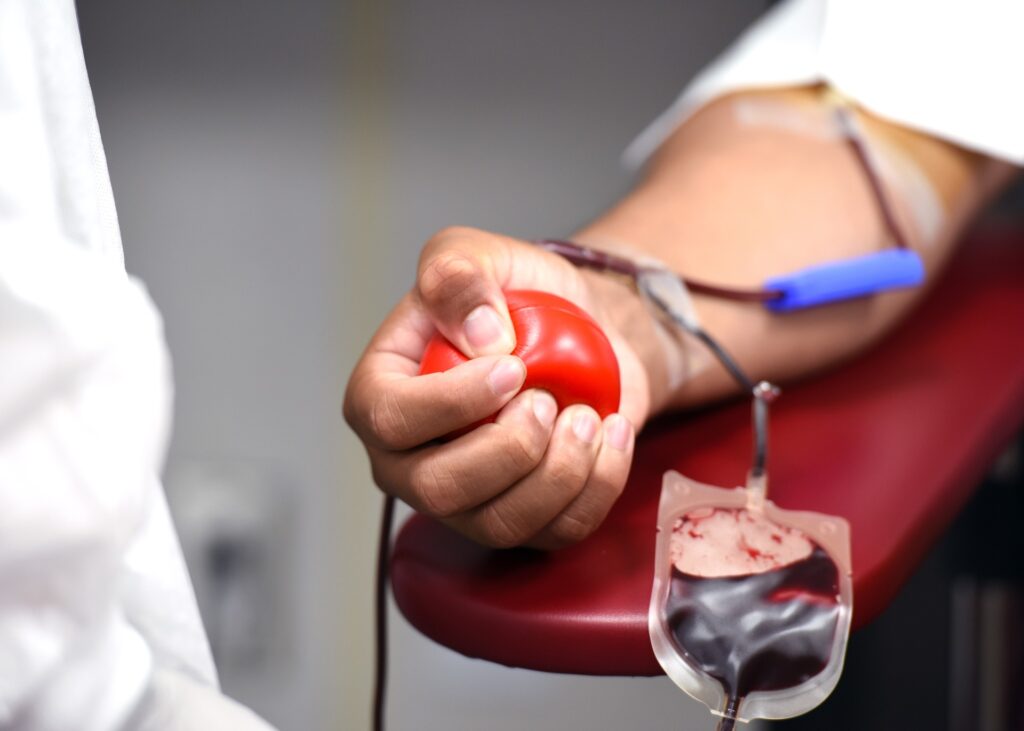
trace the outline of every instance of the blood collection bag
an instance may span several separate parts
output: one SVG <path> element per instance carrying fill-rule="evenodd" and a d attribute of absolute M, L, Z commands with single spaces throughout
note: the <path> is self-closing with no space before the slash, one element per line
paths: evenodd
<path fill-rule="evenodd" d="M 665 672 L 677 685 L 721 718 L 717 729 L 725 731 L 754 718 L 781 719 L 803 714 L 821 703 L 835 687 L 841 673 L 852 615 L 852 592 L 849 527 L 844 519 L 815 513 L 784 510 L 765 499 L 764 479 L 752 478 L 746 488 L 725 489 L 701 484 L 672 471 L 665 473 L 659 509 L 655 572 L 648 625 L 654 651 Z"/>

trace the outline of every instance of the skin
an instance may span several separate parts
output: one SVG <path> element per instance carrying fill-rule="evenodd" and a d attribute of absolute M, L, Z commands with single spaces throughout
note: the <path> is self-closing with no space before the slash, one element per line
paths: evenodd
<path fill-rule="evenodd" d="M 422 249 L 416 283 L 376 332 L 349 380 L 344 402 L 344 416 L 366 447 L 378 487 L 481 543 L 497 547 L 524 545 L 550 550 L 582 540 L 599 526 L 626 484 L 636 432 L 656 413 L 705 403 L 736 392 L 729 376 L 688 340 L 674 340 L 625 281 L 580 269 L 523 241 L 485 231 L 456 227 L 435 233 Z M 875 200 L 851 151 L 842 141 L 738 123 L 729 97 L 706 106 L 677 130 L 658 152 L 633 192 L 574 236 L 578 241 L 660 259 L 671 268 L 706 281 L 755 288 L 769 276 L 826 261 L 877 251 L 889 245 Z M 695 296 L 701 321 L 755 378 L 783 382 L 834 364 L 864 349 L 895 325 L 927 288 L 916 288 L 779 317 L 757 306 Z M 602 325 L 619 358 L 623 388 L 620 413 L 601 421 L 591 408 L 579 404 L 556 414 L 552 396 L 536 389 L 519 393 L 526 370 L 511 354 L 514 338 L 502 290 L 539 288 L 566 297 L 590 313 Z M 859 112 L 858 116 L 873 148 L 912 162 L 931 184 L 945 213 L 938 234 L 925 241 L 896 180 L 885 181 L 905 233 L 925 262 L 929 283 L 947 261 L 955 241 L 969 220 L 1015 173 L 1011 167 Z M 472 359 L 445 373 L 418 376 L 419 358 L 436 328 Z M 803 108 L 820 108 L 819 89 L 808 88 L 746 93 Z M 497 411 L 498 419 L 448 443 L 437 439 Z M 679 363 L 689 363 L 688 377 L 680 379 Z"/>

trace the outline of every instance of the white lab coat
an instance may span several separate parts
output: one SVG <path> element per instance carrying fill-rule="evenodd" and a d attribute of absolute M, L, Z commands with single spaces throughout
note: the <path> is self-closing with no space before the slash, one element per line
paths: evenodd
<path fill-rule="evenodd" d="M 124 272 L 117 220 L 80 43 L 73 0 L 0 0 L 0 728 L 30 731 L 112 731 L 116 729 L 267 729 L 257 718 L 218 693 L 216 673 L 159 480 L 169 432 L 172 388 L 161 322 L 143 287 Z"/>
<path fill-rule="evenodd" d="M 638 167 L 688 116 L 712 99 L 742 89 L 780 87 L 826 82 L 876 115 L 1008 162 L 1024 166 L 1024 96 L 1019 91 L 1024 64 L 1024 46 L 1019 37 L 1024 24 L 1024 1 L 1009 0 L 788 0 L 770 10 L 688 85 L 674 104 L 642 133 L 624 153 L 627 164 Z"/>

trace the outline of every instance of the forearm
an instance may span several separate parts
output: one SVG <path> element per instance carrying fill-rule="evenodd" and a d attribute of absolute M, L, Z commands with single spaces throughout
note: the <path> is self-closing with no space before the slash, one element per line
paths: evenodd
<path fill-rule="evenodd" d="M 736 387 L 696 341 L 676 342 L 624 280 L 572 266 L 554 253 L 515 239 L 467 227 L 441 230 L 423 247 L 415 287 L 381 326 L 351 375 L 343 409 L 347 420 L 365 444 L 380 488 L 479 542 L 494 546 L 528 545 L 550 548 L 579 541 L 599 526 L 624 487 L 632 458 L 635 432 L 653 413 L 721 397 Z M 758 288 L 769 276 L 890 246 L 875 201 L 851 150 L 834 134 L 800 134 L 768 125 L 744 125 L 727 102 L 711 105 L 684 125 L 662 149 L 637 189 L 575 237 L 584 244 L 631 249 L 635 255 L 659 258 L 674 270 L 711 282 Z M 695 302 L 706 329 L 736 356 L 753 377 L 783 381 L 845 357 L 877 338 L 921 293 L 902 291 L 778 317 L 758 306 L 697 297 Z M 523 388 L 527 370 L 511 352 L 515 336 L 503 291 L 536 288 L 565 298 L 591 313 L 606 332 L 618 358 L 622 388 L 618 413 L 603 417 L 587 404 L 573 404 L 559 411 L 551 396 L 536 388 Z M 888 142 L 914 163 L 926 185 L 894 195 L 907 236 L 933 275 L 944 263 L 956 234 L 993 188 L 985 162 L 940 144 L 895 138 Z M 419 374 L 420 363 L 436 329 L 470 359 L 442 373 Z M 474 424 L 497 412 L 495 422 L 473 429 Z"/>
<path fill-rule="evenodd" d="M 742 100 L 782 106 L 807 123 L 795 130 L 782 123 L 752 123 L 737 112 L 736 98 L 723 99 L 703 109 L 668 139 L 633 192 L 576 236 L 592 245 L 634 249 L 696 279 L 742 287 L 760 287 L 767 278 L 816 264 L 881 250 L 891 245 L 870 186 L 849 145 L 830 128 L 816 89 L 747 93 Z M 782 381 L 828 366 L 866 347 L 896 322 L 925 291 L 921 287 L 785 315 L 773 315 L 759 305 L 694 296 L 703 325 L 756 377 Z M 947 260 L 956 239 L 970 219 L 1012 173 L 1009 168 L 950 145 L 860 114 L 859 119 L 883 168 L 883 182 L 911 246 L 923 257 L 930 282 Z M 693 341 L 682 342 L 684 372 L 680 378 L 679 363 L 666 363 L 666 343 L 657 340 L 653 326 L 639 326 L 635 302 L 610 315 L 624 319 L 623 331 L 651 370 L 652 412 L 700 403 L 728 394 L 736 388 L 727 374 Z"/>

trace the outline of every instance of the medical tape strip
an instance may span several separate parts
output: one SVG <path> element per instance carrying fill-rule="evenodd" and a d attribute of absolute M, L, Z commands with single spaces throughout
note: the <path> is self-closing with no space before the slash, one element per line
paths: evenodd
<path fill-rule="evenodd" d="M 589 239 L 585 246 L 597 243 L 601 249 L 631 262 L 636 267 L 635 284 L 640 294 L 654 311 L 655 332 L 663 351 L 666 367 L 667 385 L 673 392 L 689 379 L 704 371 L 713 364 L 714 358 L 707 348 L 693 333 L 702 327 L 690 293 L 684 282 L 661 261 L 650 256 L 639 256 L 635 250 L 614 241 Z M 684 324 L 673 321 L 673 316 L 680 318 Z M 661 302 L 653 301 L 652 294 Z"/>

